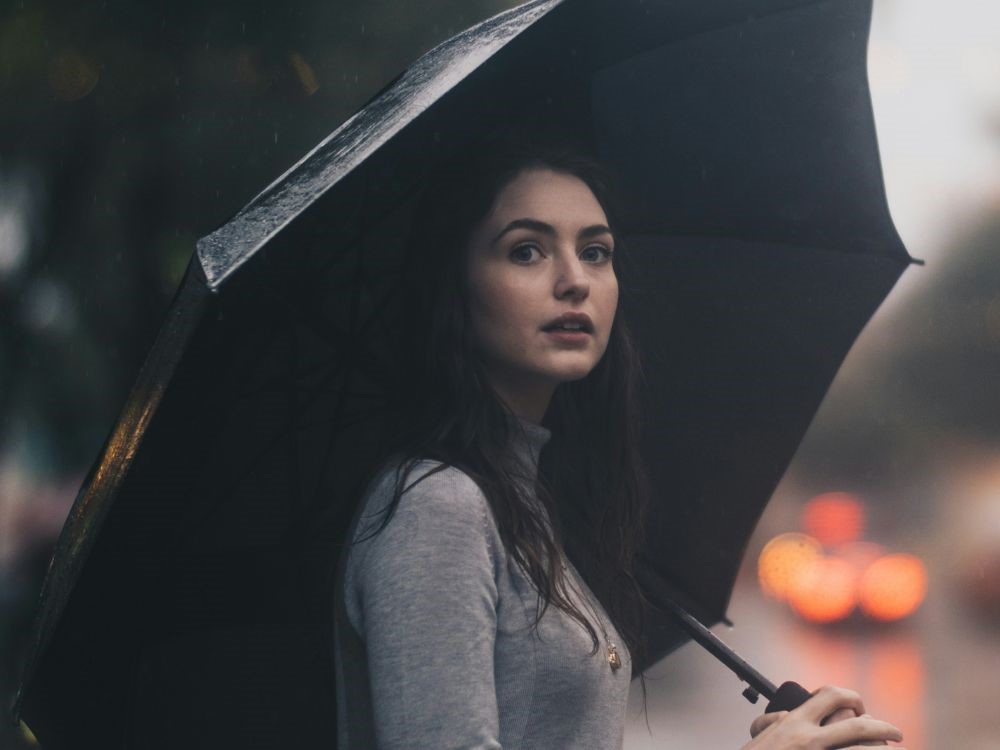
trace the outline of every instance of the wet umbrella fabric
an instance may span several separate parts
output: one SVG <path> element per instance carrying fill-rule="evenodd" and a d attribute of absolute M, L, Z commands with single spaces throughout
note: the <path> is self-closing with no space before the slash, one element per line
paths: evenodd
<path fill-rule="evenodd" d="M 643 451 L 653 481 L 655 502 L 639 575 L 653 599 L 669 594 L 705 623 L 721 621 L 747 539 L 850 345 L 910 260 L 891 223 L 885 202 L 866 79 L 868 0 L 748 0 L 723 3 L 544 0 L 503 13 L 433 49 L 220 229 L 202 240 L 120 419 L 72 508 L 46 583 L 19 712 L 48 748 L 90 745 L 114 737 L 151 747 L 333 743 L 335 706 L 330 656 L 322 636 L 323 614 L 303 592 L 295 549 L 318 505 L 337 508 L 344 528 L 388 370 L 398 366 L 384 342 L 410 214 L 422 180 L 435 163 L 481 139 L 496 123 L 527 116 L 556 122 L 585 142 L 619 174 L 625 193 L 629 272 L 622 279 L 627 318 L 637 334 L 647 373 Z M 648 643 L 654 661 L 686 638 L 665 611 L 654 617 Z"/>

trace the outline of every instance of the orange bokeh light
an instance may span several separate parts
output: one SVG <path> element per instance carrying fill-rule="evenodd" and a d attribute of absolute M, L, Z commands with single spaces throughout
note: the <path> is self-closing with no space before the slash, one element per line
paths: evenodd
<path fill-rule="evenodd" d="M 802 521 L 803 527 L 807 533 L 815 538 L 822 544 L 829 547 L 853 541 L 859 538 L 864 530 L 866 522 L 865 506 L 857 496 L 846 492 L 829 492 L 817 496 L 807 502 L 803 510 Z"/>
<path fill-rule="evenodd" d="M 787 593 L 787 598 L 790 606 L 798 615 L 809 621 L 817 623 L 828 623 L 842 620 L 852 613 L 857 603 L 857 572 L 851 564 L 844 560 L 834 557 L 819 557 L 812 561 L 795 575 Z"/>
<path fill-rule="evenodd" d="M 821 547 L 818 541 L 804 534 L 796 533 L 784 533 L 767 542 L 758 559 L 758 577 L 764 593 L 774 598 L 782 600 L 786 598 L 788 588 L 792 579 L 800 570 L 822 554 Z"/>
<path fill-rule="evenodd" d="M 888 553 L 882 545 L 873 542 L 863 541 L 857 541 L 841 545 L 832 550 L 831 554 L 850 563 L 855 570 L 859 578 L 871 564 Z"/>
<path fill-rule="evenodd" d="M 859 589 L 859 603 L 862 610 L 869 616 L 877 620 L 890 621 L 901 619 L 913 613 L 925 599 L 927 588 L 927 574 L 923 562 L 917 557 L 907 554 L 893 554 L 882 557 L 870 565 L 861 577 Z"/>

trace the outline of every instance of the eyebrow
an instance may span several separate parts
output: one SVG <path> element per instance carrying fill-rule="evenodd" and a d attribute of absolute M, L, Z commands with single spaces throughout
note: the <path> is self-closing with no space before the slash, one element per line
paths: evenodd
<path fill-rule="evenodd" d="M 558 233 L 552 225 L 535 219 L 523 218 L 511 221 L 491 242 L 495 245 L 505 234 L 515 229 L 523 228 L 554 236 Z M 608 226 L 601 224 L 597 224 L 582 228 L 578 234 L 578 239 L 586 239 L 605 234 L 615 236 Z"/>

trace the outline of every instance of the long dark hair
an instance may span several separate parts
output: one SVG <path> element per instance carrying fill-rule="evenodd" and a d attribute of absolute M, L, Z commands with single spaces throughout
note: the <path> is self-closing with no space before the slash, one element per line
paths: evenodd
<path fill-rule="evenodd" d="M 387 525 L 407 485 L 408 475 L 420 459 L 431 459 L 462 470 L 480 486 L 490 506 L 506 549 L 527 573 L 541 595 L 539 619 L 550 604 L 565 612 L 591 633 L 595 654 L 600 644 L 596 629 L 568 597 L 558 549 L 562 546 L 601 601 L 636 661 L 643 647 L 643 598 L 631 570 L 641 540 L 647 493 L 638 450 L 639 412 L 636 399 L 641 366 L 619 304 L 605 355 L 585 378 L 558 386 L 543 423 L 553 434 L 541 456 L 537 494 L 552 520 L 551 530 L 529 498 L 525 498 L 504 459 L 511 413 L 490 386 L 470 341 L 465 251 L 473 229 L 486 216 L 500 191 L 526 168 L 547 168 L 574 176 L 588 185 L 604 210 L 616 239 L 616 258 L 621 258 L 621 245 L 609 176 L 599 163 L 565 142 L 507 134 L 443 164 L 428 180 L 414 216 L 400 294 L 402 298 L 398 348 L 406 363 L 406 373 L 395 389 L 397 422 L 385 453 L 402 460 L 391 504 L 376 533 Z"/>

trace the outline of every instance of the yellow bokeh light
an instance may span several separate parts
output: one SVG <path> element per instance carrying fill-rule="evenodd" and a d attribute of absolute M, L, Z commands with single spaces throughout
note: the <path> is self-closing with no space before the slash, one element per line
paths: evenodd
<path fill-rule="evenodd" d="M 762 551 L 758 559 L 758 575 L 761 587 L 766 595 L 782 600 L 786 598 L 790 582 L 797 573 L 811 562 L 822 555 L 821 547 L 818 541 L 807 535 L 799 533 L 784 533 L 769 541 Z"/>

